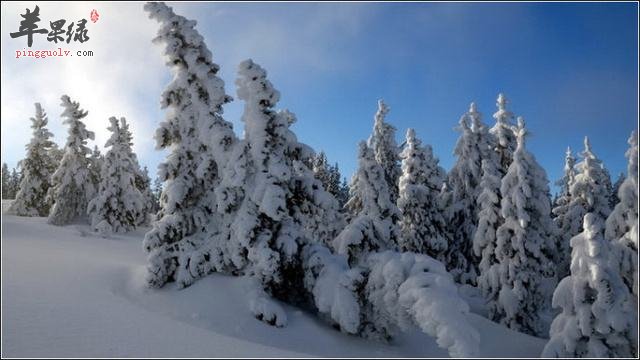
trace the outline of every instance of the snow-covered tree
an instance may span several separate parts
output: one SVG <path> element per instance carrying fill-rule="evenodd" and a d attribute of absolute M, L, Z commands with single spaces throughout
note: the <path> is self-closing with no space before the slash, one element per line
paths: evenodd
<path fill-rule="evenodd" d="M 101 174 L 104 161 L 104 157 L 101 153 L 97 145 L 95 145 L 89 159 L 89 171 L 91 180 L 96 190 L 101 180 Z"/>
<path fill-rule="evenodd" d="M 458 282 L 475 284 L 479 259 L 473 252 L 473 237 L 476 230 L 478 213 L 477 198 L 480 190 L 479 185 L 481 181 L 483 158 L 487 157 L 489 152 L 487 134 L 480 120 L 480 115 L 472 102 L 469 111 L 461 117 L 457 130 L 462 132 L 454 150 L 457 159 L 447 177 L 447 204 L 445 208 L 445 217 L 449 226 L 449 242 L 446 259 L 447 268 Z"/>
<path fill-rule="evenodd" d="M 487 150 L 482 157 L 481 170 L 482 175 L 478 187 L 478 195 L 476 199 L 476 204 L 478 212 L 478 222 L 473 237 L 473 249 L 475 256 L 480 258 L 478 265 L 479 274 L 478 275 L 477 284 L 486 298 L 490 299 L 492 295 L 493 281 L 489 269 L 498 262 L 496 255 L 497 240 L 496 233 L 503 222 L 501 215 L 501 195 L 500 191 L 501 181 L 504 175 L 499 159 L 498 153 L 494 151 L 496 139 L 491 135 L 486 127 L 481 121 L 480 114 L 475 111 L 475 104 L 472 104 L 470 113 L 472 120 L 472 128 L 476 136 L 479 150 Z"/>
<path fill-rule="evenodd" d="M 609 262 L 611 244 L 604 239 L 604 226 L 601 215 L 589 212 L 585 216 L 582 232 L 571 239 L 572 254 L 571 273 L 558 284 L 553 296 L 553 306 L 563 310 L 553 321 L 550 331 L 550 339 L 542 352 L 542 357 L 587 357 L 591 358 L 618 357 L 637 357 L 637 303 L 625 285 L 616 267 Z"/>
<path fill-rule="evenodd" d="M 397 204 L 401 213 L 399 245 L 400 250 L 426 254 L 436 259 L 443 261 L 447 245 L 447 225 L 439 206 L 438 199 L 445 174 L 429 145 L 423 146 L 421 141 L 417 138 L 413 129 L 408 129 L 406 136 L 406 145 L 400 156 L 402 160 L 402 174 L 399 180 L 399 196 Z"/>
<path fill-rule="evenodd" d="M 156 20 L 162 25 L 154 42 L 164 45 L 164 54 L 173 73 L 173 79 L 161 96 L 161 107 L 168 110 L 166 118 L 160 125 L 155 134 L 157 148 L 170 150 L 167 158 L 159 166 L 158 177 L 165 183 L 160 202 L 161 208 L 151 229 L 145 236 L 143 245 L 148 254 L 147 281 L 150 286 L 159 287 L 180 277 L 188 280 L 181 281 L 182 285 L 190 283 L 192 279 L 206 274 L 210 269 L 207 264 L 213 257 L 203 256 L 191 262 L 192 254 L 217 231 L 215 190 L 221 179 L 219 172 L 224 166 L 228 152 L 236 141 L 231 124 L 222 118 L 222 106 L 232 99 L 224 92 L 224 82 L 217 75 L 220 66 L 212 62 L 212 56 L 201 36 L 195 29 L 196 22 L 175 14 L 171 8 L 162 3 L 147 3 L 145 9 L 151 18 Z M 179 268 L 182 274 L 176 275 Z"/>
<path fill-rule="evenodd" d="M 51 185 L 48 196 L 54 202 L 49 214 L 48 223 L 55 225 L 62 225 L 67 224 L 79 217 L 85 217 L 88 203 L 95 193 L 95 188 L 90 171 L 90 157 L 91 151 L 87 146 L 87 139 L 94 139 L 94 133 L 87 130 L 82 120 L 88 113 L 80 108 L 78 102 L 72 102 L 68 95 L 63 95 L 61 99 L 64 110 L 61 115 L 64 124 L 69 125 L 68 136 L 63 157 L 58 167 L 52 176 Z"/>
<path fill-rule="evenodd" d="M 610 201 L 610 206 L 612 209 L 617 205 L 620 200 L 618 196 L 619 189 L 622 184 L 625 180 L 626 178 L 623 172 L 620 172 L 616 180 L 612 185 L 612 195 Z"/>
<path fill-rule="evenodd" d="M 329 164 L 325 153 L 322 151 L 312 159 L 312 165 L 313 171 L 317 179 L 321 181 L 326 191 L 332 194 L 340 203 L 341 189 L 341 178 L 337 162 L 334 166 Z M 340 205 L 344 205 L 344 201 Z"/>
<path fill-rule="evenodd" d="M 389 191 L 390 196 L 393 203 L 397 202 L 398 194 L 398 182 L 401 172 L 399 161 L 399 151 L 395 139 L 395 133 L 396 129 L 390 124 L 384 121 L 390 109 L 382 100 L 378 100 L 378 109 L 374 117 L 374 123 L 373 132 L 368 141 L 368 146 L 372 149 L 375 159 L 382 167 Z"/>
<path fill-rule="evenodd" d="M 501 215 L 504 220 L 496 233 L 496 246 L 495 253 L 497 263 L 492 265 L 485 277 L 489 283 L 485 288 L 490 296 L 488 304 L 490 318 L 518 331 L 540 336 L 545 327 L 539 315 L 547 309 L 552 289 L 553 264 L 549 256 L 555 249 L 554 232 L 552 226 L 550 202 L 547 196 L 548 190 L 548 182 L 545 171 L 539 166 L 534 156 L 526 150 L 524 122 L 519 118 L 517 132 L 517 147 L 513 154 L 513 160 L 501 183 Z"/>
<path fill-rule="evenodd" d="M 570 212 L 570 206 L 572 198 L 570 190 L 575 180 L 576 173 L 575 166 L 575 159 L 570 148 L 567 148 L 565 159 L 564 172 L 563 177 L 556 183 L 560 188 L 560 193 L 552 210 L 554 221 L 559 231 L 558 242 L 558 250 L 556 266 L 557 279 L 561 279 L 568 275 L 570 270 L 571 253 L 569 241 L 571 237 L 567 237 L 563 234 L 574 234 L 578 233 L 583 219 Z"/>
<path fill-rule="evenodd" d="M 514 126 L 512 122 L 514 118 L 514 114 L 506 108 L 508 101 L 504 94 L 500 93 L 498 96 L 496 105 L 499 109 L 493 115 L 493 117 L 496 121 L 495 125 L 490 129 L 490 133 L 496 137 L 495 150 L 498 154 L 503 174 L 506 173 L 512 160 L 516 145 L 516 137 L 513 130 Z"/>
<path fill-rule="evenodd" d="M 626 153 L 628 159 L 627 176 L 623 183 L 620 185 L 617 196 L 620 200 L 611 213 L 606 222 L 605 238 L 611 242 L 613 247 L 611 260 L 619 269 L 623 280 L 632 294 L 637 302 L 638 292 L 638 173 L 638 137 L 637 132 L 633 131 L 628 141 L 630 147 Z"/>
<path fill-rule="evenodd" d="M 11 193 L 10 176 L 10 172 L 6 163 L 3 163 L 2 166 L 1 174 L 2 180 L 1 184 L 2 188 L 2 199 L 11 199 Z"/>
<path fill-rule="evenodd" d="M 561 242 L 569 242 L 570 239 L 582 231 L 582 220 L 587 213 L 592 213 L 600 218 L 604 223 L 610 212 L 609 201 L 610 200 L 609 191 L 608 175 L 605 171 L 602 163 L 593 152 L 589 140 L 585 136 L 584 143 L 585 149 L 581 154 L 582 160 L 575 166 L 576 170 L 576 174 L 569 190 L 570 199 L 564 214 L 564 221 L 561 225 L 560 232 L 562 238 Z"/>
<path fill-rule="evenodd" d="M 227 173 L 232 177 L 220 187 L 220 199 L 231 197 L 238 200 L 234 203 L 223 203 L 223 208 L 237 209 L 231 226 L 230 243 L 232 259 L 237 267 L 242 267 L 243 261 L 248 267 L 247 272 L 256 282 L 257 291 L 251 296 L 251 309 L 259 319 L 278 325 L 284 325 L 283 311 L 266 297 L 267 294 L 288 302 L 300 302 L 300 291 L 304 290 L 301 251 L 305 244 L 328 244 L 343 227 L 337 201 L 326 190 L 307 165 L 313 153 L 311 148 L 299 142 L 290 127 L 296 120 L 292 112 L 274 110 L 280 95 L 266 76 L 266 71 L 251 60 L 245 60 L 239 66 L 237 85 L 238 97 L 246 102 L 242 118 L 245 125 L 245 141 L 236 161 L 230 161 L 234 168 Z M 221 194 L 237 193 L 229 189 L 242 189 L 240 196 L 225 196 Z M 236 176 L 238 181 L 230 181 Z"/>
<path fill-rule="evenodd" d="M 12 169 L 10 173 L 8 182 L 9 184 L 8 188 L 9 188 L 10 199 L 15 199 L 16 195 L 20 189 L 20 185 L 22 177 L 21 163 L 18 161 L 17 167 Z"/>
<path fill-rule="evenodd" d="M 154 203 L 155 203 L 154 207 L 155 209 L 154 214 L 158 212 L 160 208 L 160 199 L 163 189 L 163 184 L 162 180 L 158 177 L 155 177 L 153 183 L 152 189 L 152 193 L 154 197 Z"/>
<path fill-rule="evenodd" d="M 151 180 L 148 174 L 148 169 L 145 165 L 143 169 L 139 169 L 139 165 L 136 160 L 135 162 L 137 169 L 135 177 L 135 184 L 139 191 L 142 193 L 144 201 L 144 208 L 142 213 L 143 215 L 141 219 L 142 223 L 146 223 L 148 214 L 155 214 L 159 210 L 158 203 L 154 194 L 151 188 Z"/>
<path fill-rule="evenodd" d="M 103 236 L 116 232 L 125 232 L 135 229 L 145 209 L 145 199 L 135 183 L 135 177 L 138 170 L 137 162 L 133 156 L 131 138 L 127 130 L 125 118 L 121 118 L 119 123 L 117 118 L 111 116 L 109 129 L 112 133 L 105 146 L 108 150 L 102 161 L 102 168 L 97 195 L 89 202 L 87 211 L 91 221 L 92 228 Z"/>
<path fill-rule="evenodd" d="M 350 222 L 340 234 L 333 240 L 333 247 L 338 253 L 347 255 L 351 265 L 356 264 L 369 252 L 396 248 L 399 242 L 399 231 L 397 224 L 400 218 L 400 213 L 397 207 L 391 200 L 383 168 L 375 159 L 373 151 L 365 142 L 360 142 L 358 151 L 359 167 L 353 177 L 350 192 L 351 197 L 345 206 L 353 216 Z"/>
<path fill-rule="evenodd" d="M 349 199 L 349 194 L 350 190 L 349 185 L 346 178 L 343 177 L 341 182 L 340 185 L 338 196 L 336 197 L 339 203 L 341 208 L 343 208 Z"/>
<path fill-rule="evenodd" d="M 30 142 L 26 146 L 26 158 L 20 162 L 22 168 L 23 178 L 21 182 L 16 196 L 9 209 L 9 213 L 15 214 L 21 216 L 48 216 L 50 205 L 46 198 L 47 193 L 50 186 L 51 176 L 55 170 L 55 163 L 49 154 L 54 143 L 50 139 L 53 135 L 47 128 L 48 119 L 46 114 L 39 103 L 35 103 L 36 112 L 35 117 L 31 118 L 33 132 L 33 136 Z"/>

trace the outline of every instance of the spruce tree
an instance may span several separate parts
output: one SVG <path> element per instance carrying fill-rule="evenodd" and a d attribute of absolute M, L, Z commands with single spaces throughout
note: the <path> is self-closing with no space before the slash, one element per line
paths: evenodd
<path fill-rule="evenodd" d="M 628 139 L 629 148 L 626 154 L 628 159 L 627 176 L 623 183 L 619 186 L 618 194 L 619 202 L 606 220 L 606 225 L 605 238 L 612 243 L 612 261 L 620 271 L 623 280 L 630 292 L 637 301 L 638 293 L 638 136 L 635 130 Z"/>
<path fill-rule="evenodd" d="M 111 116 L 109 130 L 113 133 L 105 145 L 108 150 L 102 161 L 102 167 L 100 176 L 101 180 L 98 189 L 97 195 L 89 202 L 87 211 L 90 217 L 92 228 L 103 236 L 116 232 L 125 232 L 135 229 L 145 209 L 143 195 L 135 184 L 135 177 L 138 170 L 136 161 L 131 150 L 131 137 L 127 130 L 125 118 L 121 118 L 119 123 L 117 118 Z"/>
<path fill-rule="evenodd" d="M 54 144 L 50 139 L 53 135 L 47 128 L 48 119 L 46 114 L 39 103 L 35 103 L 36 112 L 35 117 L 31 118 L 33 132 L 33 136 L 29 144 L 26 145 L 26 158 L 21 161 L 23 178 L 16 196 L 9 209 L 9 212 L 21 216 L 48 216 L 50 205 L 47 200 L 46 196 L 49 188 L 52 174 L 55 171 L 54 162 L 50 155 L 50 152 Z"/>
<path fill-rule="evenodd" d="M 582 232 L 571 239 L 572 255 L 570 276 L 565 277 L 558 285 L 553 295 L 553 306 L 563 310 L 553 321 L 550 331 L 550 339 L 542 353 L 542 357 L 587 357 L 591 358 L 616 357 L 637 357 L 637 303 L 625 285 L 617 267 L 609 261 L 611 244 L 604 239 L 604 226 L 601 215 L 589 212 L 585 215 Z"/>
<path fill-rule="evenodd" d="M 343 231 L 333 240 L 333 247 L 339 254 L 343 254 L 348 257 L 350 265 L 354 265 L 361 261 L 369 252 L 381 251 L 387 249 L 395 249 L 399 241 L 399 231 L 397 224 L 400 218 L 400 213 L 397 207 L 391 200 L 383 168 L 375 159 L 373 150 L 365 143 L 361 141 L 358 154 L 359 164 L 358 170 L 354 175 L 350 189 L 350 198 L 345 206 L 352 215 L 352 219 Z"/>
<path fill-rule="evenodd" d="M 48 196 L 53 203 L 48 219 L 49 223 L 55 225 L 65 225 L 77 218 L 85 216 L 88 203 L 95 193 L 95 188 L 90 170 L 90 157 L 91 151 L 87 146 L 87 139 L 94 139 L 94 133 L 87 130 L 85 124 L 81 121 L 89 114 L 81 109 L 77 102 L 72 102 L 68 95 L 63 95 L 61 99 L 64 110 L 61 116 L 69 127 L 67 142 L 65 146 L 63 157 L 58 167 L 52 176 L 51 185 Z"/>
<path fill-rule="evenodd" d="M 401 213 L 399 246 L 400 250 L 426 254 L 443 262 L 447 244 L 447 225 L 438 203 L 438 198 L 444 178 L 444 171 L 438 164 L 438 159 L 434 157 L 430 146 L 423 146 L 421 141 L 417 138 L 413 129 L 408 129 L 406 136 L 406 145 L 400 156 L 402 160 L 402 174 L 399 181 L 399 190 L 398 207 Z"/>
<path fill-rule="evenodd" d="M 473 237 L 477 227 L 478 211 L 477 199 L 480 189 L 482 170 L 482 159 L 488 156 L 490 150 L 486 131 L 480 121 L 480 115 L 472 102 L 468 112 L 461 117 L 457 130 L 462 132 L 453 152 L 458 158 L 447 176 L 447 195 L 443 194 L 447 199 L 445 208 L 445 217 L 449 226 L 449 244 L 446 259 L 447 268 L 458 282 L 475 284 L 477 275 L 477 267 L 480 261 L 473 251 Z"/>
<path fill-rule="evenodd" d="M 368 141 L 368 145 L 373 151 L 375 159 L 382 167 L 389 191 L 391 202 L 396 203 L 398 196 L 398 182 L 401 171 L 399 163 L 399 151 L 395 139 L 395 133 L 396 129 L 390 124 L 384 121 L 390 109 L 382 100 L 378 100 L 378 109 L 374 117 L 374 123 L 373 132 Z"/>
<path fill-rule="evenodd" d="M 552 212 L 556 226 L 559 232 L 558 241 L 558 251 L 556 273 L 559 280 L 568 275 L 570 270 L 571 252 L 569 241 L 570 239 L 563 234 L 576 234 L 582 223 L 582 219 L 576 216 L 572 216 L 569 210 L 572 199 L 570 190 L 575 180 L 576 173 L 575 166 L 575 160 L 570 148 L 567 148 L 565 159 L 564 175 L 557 183 L 560 187 L 560 193 Z"/>
<path fill-rule="evenodd" d="M 496 288 L 489 288 L 489 315 L 492 320 L 498 321 L 512 329 L 534 335 L 540 335 L 545 328 L 540 316 L 547 308 L 551 290 L 549 286 L 553 275 L 553 263 L 548 256 L 553 253 L 555 245 L 554 233 L 552 229 L 550 202 L 546 195 L 548 191 L 548 183 L 545 171 L 540 166 L 532 155 L 525 148 L 525 138 L 526 132 L 523 121 L 520 117 L 517 132 L 517 147 L 513 154 L 513 160 L 501 183 L 501 214 L 504 223 L 498 228 L 495 254 L 498 262 L 490 267 L 488 276 L 498 280 L 490 284 Z"/>
<path fill-rule="evenodd" d="M 563 223 L 560 229 L 561 243 L 567 243 L 573 237 L 582 231 L 582 220 L 587 213 L 592 213 L 600 218 L 604 223 L 610 212 L 609 202 L 610 198 L 609 188 L 607 180 L 608 176 L 601 161 L 593 152 L 588 138 L 585 136 L 584 143 L 585 150 L 581 153 L 582 160 L 575 166 L 576 170 L 576 174 L 570 186 L 569 191 L 570 200 L 566 207 L 566 211 L 563 216 Z"/>
<path fill-rule="evenodd" d="M 192 254 L 205 243 L 217 231 L 215 190 L 220 181 L 219 170 L 223 168 L 228 152 L 236 140 L 231 124 L 222 118 L 222 106 L 232 100 L 224 91 L 224 82 L 217 75 L 220 66 L 212 62 L 212 56 L 199 33 L 195 30 L 196 22 L 175 14 L 171 8 L 162 3 L 147 3 L 145 9 L 151 18 L 157 20 L 162 25 L 154 42 L 163 45 L 168 65 L 173 73 L 173 79 L 161 96 L 161 107 L 168 110 L 166 118 L 160 125 L 155 134 L 157 149 L 170 149 L 167 158 L 159 166 L 158 176 L 165 186 L 160 201 L 161 208 L 151 229 L 145 236 L 143 245 L 148 254 L 147 281 L 150 286 L 160 287 L 168 282 L 183 279 L 179 284 L 186 286 L 195 278 L 205 275 L 210 269 L 207 264 L 213 257 L 204 257 L 191 261 Z"/>
<path fill-rule="evenodd" d="M 1 175 L 2 179 L 1 185 L 2 183 L 2 199 L 11 199 L 10 171 L 9 172 L 8 166 L 6 163 L 2 163 L 2 171 Z"/>
<path fill-rule="evenodd" d="M 514 126 L 513 121 L 515 117 L 513 113 L 507 109 L 508 100 L 504 94 L 500 93 L 497 99 L 496 105 L 498 109 L 493 115 L 493 117 L 496 121 L 495 125 L 490 129 L 490 133 L 496 138 L 495 148 L 494 149 L 498 155 L 500 164 L 502 169 L 502 173 L 506 173 L 512 160 L 516 145 L 516 137 L 513 130 Z"/>

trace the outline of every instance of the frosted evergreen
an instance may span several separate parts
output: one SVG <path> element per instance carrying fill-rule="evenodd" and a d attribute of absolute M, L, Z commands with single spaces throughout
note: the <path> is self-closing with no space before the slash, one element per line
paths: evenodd
<path fill-rule="evenodd" d="M 26 145 L 26 158 L 20 162 L 22 170 L 23 177 L 14 200 L 9 208 L 8 212 L 19 216 L 39 216 L 43 217 L 48 215 L 50 206 L 46 195 L 50 186 L 51 177 L 55 170 L 55 162 L 51 157 L 50 152 L 54 144 L 51 138 L 53 135 L 47 128 L 48 119 L 46 114 L 39 103 L 35 103 L 35 107 L 36 111 L 32 121 L 33 136 L 29 144 Z M 3 166 L 3 178 L 5 170 Z"/>
<path fill-rule="evenodd" d="M 348 255 L 350 265 L 356 264 L 369 252 L 396 248 L 399 240 L 399 230 L 397 226 L 400 216 L 399 210 L 391 200 L 383 169 L 374 157 L 373 150 L 364 142 L 360 142 L 358 154 L 359 164 L 357 171 L 354 175 L 351 186 L 351 197 L 345 206 L 353 216 L 346 228 L 333 240 L 333 248 L 340 254 Z"/>
<path fill-rule="evenodd" d="M 158 175 L 164 185 L 157 217 L 143 243 L 144 249 L 149 253 L 147 269 L 147 281 L 151 286 L 159 287 L 170 281 L 179 280 L 180 285 L 186 286 L 195 279 L 208 273 L 212 269 L 207 262 L 215 260 L 211 257 L 202 256 L 197 260 L 191 261 L 192 254 L 217 232 L 215 215 L 216 209 L 215 189 L 220 181 L 219 169 L 223 168 L 227 154 L 236 139 L 231 124 L 222 118 L 222 106 L 232 99 L 224 92 L 224 82 L 217 75 L 220 66 L 212 62 L 212 56 L 199 33 L 195 30 L 196 22 L 175 14 L 171 8 L 162 3 L 147 3 L 145 9 L 151 18 L 157 20 L 162 25 L 154 42 L 163 45 L 167 63 L 173 74 L 173 79 L 162 94 L 160 103 L 162 108 L 167 110 L 166 119 L 160 123 L 155 136 L 157 148 L 170 150 L 165 161 L 159 165 Z"/>
<path fill-rule="evenodd" d="M 117 118 L 111 117 L 108 129 L 112 134 L 104 146 L 109 149 L 103 159 L 99 185 L 97 195 L 89 202 L 87 211 L 90 218 L 92 228 L 103 236 L 107 236 L 113 233 L 126 232 L 136 228 L 144 214 L 145 206 L 143 195 L 135 184 L 135 177 L 138 170 L 138 165 L 132 150 L 131 134 L 129 133 L 125 118 L 121 118 L 119 123 Z"/>
<path fill-rule="evenodd" d="M 514 126 L 513 121 L 515 117 L 513 113 L 507 109 L 508 100 L 504 94 L 500 93 L 497 99 L 496 105 L 498 109 L 493 115 L 493 117 L 496 121 L 495 125 L 490 129 L 490 133 L 496 138 L 495 150 L 498 154 L 503 174 L 506 173 L 512 160 L 516 145 L 516 137 L 514 131 L 513 132 Z"/>
<path fill-rule="evenodd" d="M 400 156 L 402 160 L 402 174 L 399 181 L 399 190 L 398 207 L 401 213 L 399 245 L 399 250 L 426 254 L 436 259 L 443 261 L 447 245 L 447 224 L 439 207 L 438 198 L 445 174 L 444 170 L 439 165 L 439 160 L 434 156 L 430 145 L 423 146 L 421 141 L 417 138 L 413 129 L 408 129 L 406 136 L 406 145 Z"/>
<path fill-rule="evenodd" d="M 50 211 L 48 222 L 54 225 L 65 225 L 79 218 L 85 218 L 88 203 L 93 197 L 96 191 L 90 171 L 91 161 L 90 157 L 91 151 L 87 146 L 87 139 L 94 139 L 94 133 L 87 130 L 85 125 L 82 121 L 87 115 L 86 111 L 82 110 L 77 102 L 72 102 L 68 96 L 64 95 L 61 99 L 64 110 L 61 115 L 64 124 L 69 125 L 68 136 L 63 157 L 58 167 L 52 176 L 51 185 L 48 196 L 54 203 Z"/>
<path fill-rule="evenodd" d="M 398 196 L 398 182 L 401 172 L 399 161 L 399 151 L 395 139 L 395 133 L 396 129 L 390 124 L 384 121 L 390 109 L 382 100 L 378 100 L 378 109 L 374 117 L 374 123 L 373 132 L 368 141 L 368 145 L 372 150 L 374 154 L 375 160 L 379 163 L 383 170 L 390 196 L 392 202 L 396 203 Z"/>
<path fill-rule="evenodd" d="M 550 331 L 550 339 L 542 352 L 542 357 L 637 357 L 637 302 L 633 300 L 616 267 L 609 262 L 611 245 L 604 238 L 604 225 L 599 214 L 587 213 L 584 219 L 583 231 L 571 239 L 572 254 L 571 273 L 558 284 L 553 296 L 553 306 L 563 311 L 553 320 Z"/>
<path fill-rule="evenodd" d="M 517 146 L 513 156 L 513 161 L 501 183 L 501 215 L 504 220 L 496 234 L 497 239 L 495 252 L 497 263 L 491 266 L 486 276 L 490 286 L 486 287 L 490 295 L 488 305 L 490 318 L 503 324 L 514 330 L 534 335 L 541 335 L 545 327 L 540 315 L 547 309 L 553 287 L 553 262 L 549 257 L 555 250 L 555 241 L 551 215 L 550 202 L 547 196 L 548 190 L 548 182 L 545 171 L 539 166 L 534 156 L 525 149 L 525 131 L 523 119 L 519 118 L 517 132 Z"/>
<path fill-rule="evenodd" d="M 625 155 L 628 159 L 627 176 L 623 183 L 620 185 L 617 196 L 620 200 L 606 221 L 605 238 L 612 243 L 612 261 L 619 270 L 627 287 L 637 301 L 638 293 L 638 136 L 635 130 L 628 139 L 629 147 Z"/>
<path fill-rule="evenodd" d="M 575 164 L 575 159 L 570 148 L 567 148 L 565 159 L 565 163 L 563 177 L 556 183 L 560 188 L 560 193 L 552 210 L 554 221 L 559 231 L 558 242 L 558 248 L 556 273 L 559 280 L 568 275 L 570 270 L 571 251 L 569 242 L 570 238 L 563 234 L 574 234 L 578 233 L 583 219 L 570 213 L 570 205 L 572 201 L 570 190 L 575 180 L 576 173 Z"/>

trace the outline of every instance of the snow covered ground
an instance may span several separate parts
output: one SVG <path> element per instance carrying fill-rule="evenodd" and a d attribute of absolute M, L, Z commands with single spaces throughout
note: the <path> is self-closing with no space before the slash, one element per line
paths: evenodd
<path fill-rule="evenodd" d="M 244 279 L 219 275 L 210 276 L 181 291 L 170 286 L 160 290 L 146 289 L 141 282 L 146 256 L 140 247 L 145 228 L 123 236 L 104 238 L 91 234 L 87 225 L 74 225 L 59 227 L 48 225 L 45 218 L 23 218 L 2 214 L 2 357 L 293 357 L 433 357 L 446 357 L 448 352 L 437 347 L 435 340 L 416 330 L 402 335 L 391 344 L 383 344 L 340 333 L 313 316 L 292 307 L 285 307 L 290 323 L 284 328 L 271 327 L 253 318 L 245 298 L 248 284 Z M 511 331 L 476 314 L 471 314 L 469 320 L 481 333 L 481 357 L 538 357 L 547 341 Z M 472 303 L 472 309 L 482 312 L 478 305 Z M 3 214 L 7 204 L 4 200 L 2 206 Z"/>

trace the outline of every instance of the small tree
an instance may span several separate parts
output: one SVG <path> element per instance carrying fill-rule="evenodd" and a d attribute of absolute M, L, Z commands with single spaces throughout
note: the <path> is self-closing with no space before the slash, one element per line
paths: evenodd
<path fill-rule="evenodd" d="M 421 141 L 417 139 L 413 129 L 408 129 L 406 136 L 406 145 L 400 156 L 402 160 L 402 174 L 399 181 L 400 189 L 398 205 L 402 217 L 400 223 L 401 233 L 400 250 L 426 254 L 443 262 L 447 244 L 447 225 L 438 203 L 438 198 L 444 178 L 444 171 L 438 164 L 438 159 L 434 157 L 430 146 L 422 146 Z"/>
<path fill-rule="evenodd" d="M 616 267 L 609 262 L 610 252 L 610 245 L 604 238 L 601 216 L 588 212 L 584 219 L 583 231 L 571 239 L 572 254 L 571 273 L 558 284 L 553 296 L 553 306 L 561 308 L 562 312 L 553 320 L 550 331 L 550 339 L 542 352 L 542 357 L 637 357 L 637 313 L 634 313 L 636 306 Z"/>
<path fill-rule="evenodd" d="M 54 135 L 46 128 L 48 121 L 47 116 L 39 103 L 35 104 L 36 112 L 35 117 L 31 118 L 33 132 L 33 136 L 29 144 L 26 145 L 27 155 L 21 162 L 23 178 L 18 191 L 14 202 L 12 202 L 9 212 L 20 216 L 48 216 L 50 204 L 47 202 L 46 195 L 50 186 L 51 176 L 55 170 L 54 162 L 50 155 L 50 152 L 54 143 L 49 139 Z"/>
<path fill-rule="evenodd" d="M 143 195 L 136 186 L 135 177 L 137 170 L 137 163 L 132 156 L 131 144 L 131 138 L 128 132 L 125 118 L 121 118 L 119 124 L 117 118 L 111 117 L 109 130 L 113 133 L 104 147 L 110 148 L 103 160 L 100 182 L 97 195 L 88 205 L 88 211 L 93 229 L 103 235 L 108 235 L 114 232 L 125 232 L 135 229 L 145 209 Z"/>
<path fill-rule="evenodd" d="M 49 214 L 48 223 L 55 225 L 61 225 L 68 224 L 76 218 L 85 216 L 89 200 L 93 198 L 95 191 L 90 171 L 90 161 L 88 157 L 91 151 L 87 146 L 87 139 L 94 139 L 94 133 L 87 130 L 85 125 L 81 120 L 87 116 L 87 112 L 79 108 L 78 102 L 72 102 L 68 96 L 64 94 L 61 101 L 65 111 L 60 115 L 64 118 L 63 123 L 69 125 L 69 133 L 63 156 L 57 169 L 52 176 L 51 187 L 48 195 L 54 203 Z"/>
<path fill-rule="evenodd" d="M 399 151 L 395 139 L 395 133 L 396 129 L 384 120 L 390 109 L 382 100 L 378 100 L 378 109 L 374 118 L 374 123 L 373 132 L 368 141 L 368 146 L 372 149 L 375 159 L 382 167 L 389 191 L 391 202 L 396 203 L 398 196 L 398 182 L 401 171 L 399 163 Z"/>

